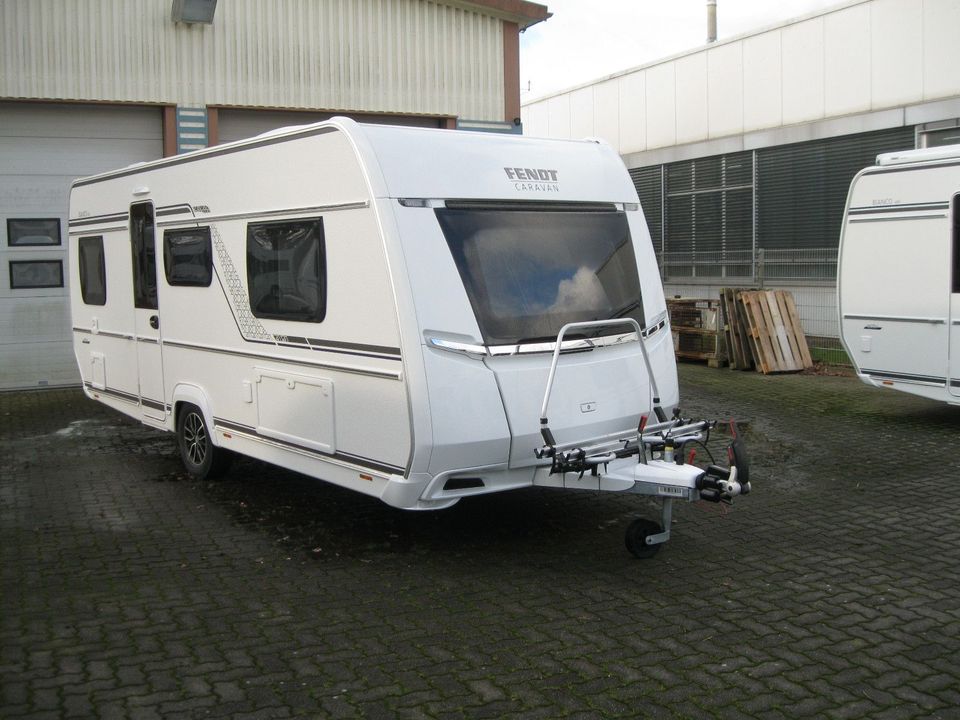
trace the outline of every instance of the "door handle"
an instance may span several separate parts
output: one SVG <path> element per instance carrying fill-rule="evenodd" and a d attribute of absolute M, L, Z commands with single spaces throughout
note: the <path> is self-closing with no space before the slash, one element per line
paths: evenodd
<path fill-rule="evenodd" d="M 155 329 L 159 329 L 159 317 L 156 315 L 152 315 L 149 319 L 149 323 L 151 328 Z"/>

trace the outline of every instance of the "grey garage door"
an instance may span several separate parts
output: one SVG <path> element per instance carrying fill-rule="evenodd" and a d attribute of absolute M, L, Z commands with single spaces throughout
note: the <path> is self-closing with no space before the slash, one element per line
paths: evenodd
<path fill-rule="evenodd" d="M 223 108 L 219 110 L 219 142 L 224 143 L 248 138 L 277 128 L 308 124 L 328 119 L 338 114 L 301 111 L 256 110 Z M 355 116 L 356 121 L 381 124 L 436 128 L 440 126 L 439 118 L 423 116 L 392 116 L 371 114 Z"/>
<path fill-rule="evenodd" d="M 68 302 L 67 237 L 68 198 L 70 183 L 75 178 L 162 156 L 162 113 L 161 108 L 0 102 L 0 389 L 79 383 L 72 349 Z"/>

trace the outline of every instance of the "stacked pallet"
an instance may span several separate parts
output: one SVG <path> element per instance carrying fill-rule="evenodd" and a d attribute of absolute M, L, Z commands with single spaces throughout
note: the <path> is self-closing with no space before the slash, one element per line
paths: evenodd
<path fill-rule="evenodd" d="M 667 300 L 671 328 L 676 356 L 680 358 L 706 361 L 710 367 L 719 367 L 721 356 L 719 319 L 720 311 L 718 300 L 709 299 L 687 298 L 672 298 Z"/>
<path fill-rule="evenodd" d="M 796 372 L 813 366 L 812 360 L 791 293 L 781 290 L 775 291 L 745 290 L 725 288 L 720 292 L 721 304 L 725 317 L 724 334 L 731 368 L 747 370 L 753 367 L 765 374 L 784 372 Z"/>

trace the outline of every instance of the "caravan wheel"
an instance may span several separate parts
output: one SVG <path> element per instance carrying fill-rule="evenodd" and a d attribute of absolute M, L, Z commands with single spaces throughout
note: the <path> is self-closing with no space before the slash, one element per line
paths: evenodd
<path fill-rule="evenodd" d="M 186 403 L 179 412 L 177 423 L 177 439 L 182 461 L 187 471 L 192 475 L 200 479 L 210 479 L 221 476 L 227 471 L 232 460 L 232 453 L 213 444 L 210 433 L 201 411 L 195 406 Z"/>

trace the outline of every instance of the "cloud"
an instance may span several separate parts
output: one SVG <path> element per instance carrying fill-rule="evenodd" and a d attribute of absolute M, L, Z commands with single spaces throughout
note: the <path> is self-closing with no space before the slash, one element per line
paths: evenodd
<path fill-rule="evenodd" d="M 703 45 L 706 38 L 706 0 L 672 0 L 668 3 L 649 0 L 598 0 L 588 3 L 581 0 L 542 0 L 554 14 L 551 18 L 530 28 L 521 35 L 521 94 L 524 101 L 588 82 Z M 718 0 L 718 39 L 738 35 L 837 5 L 837 0 Z"/>
<path fill-rule="evenodd" d="M 595 273 L 587 267 L 580 267 L 572 278 L 565 279 L 560 282 L 556 299 L 547 311 L 551 314 L 558 313 L 567 314 L 571 311 L 599 311 L 609 307 L 609 301 L 606 293 L 600 281 Z"/>

